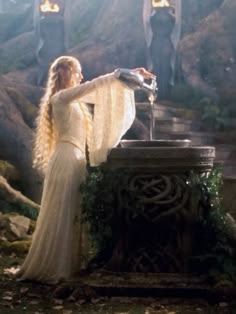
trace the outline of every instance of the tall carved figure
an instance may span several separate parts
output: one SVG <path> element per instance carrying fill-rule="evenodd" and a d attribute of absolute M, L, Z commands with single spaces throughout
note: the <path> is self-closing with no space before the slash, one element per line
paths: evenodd
<path fill-rule="evenodd" d="M 39 70 L 37 84 L 42 85 L 45 81 L 49 64 L 57 57 L 65 54 L 65 31 L 64 24 L 65 0 L 35 0 L 35 8 L 34 21 L 36 33 L 37 43 L 36 54 L 36 58 L 39 66 Z"/>
<path fill-rule="evenodd" d="M 153 72 L 158 75 L 159 99 L 167 99 L 174 83 L 176 56 L 176 51 L 181 32 L 181 9 L 182 0 L 175 0 L 171 1 L 163 0 L 144 0 L 143 15 L 143 19 L 145 35 L 147 46 L 147 54 L 149 69 Z"/>

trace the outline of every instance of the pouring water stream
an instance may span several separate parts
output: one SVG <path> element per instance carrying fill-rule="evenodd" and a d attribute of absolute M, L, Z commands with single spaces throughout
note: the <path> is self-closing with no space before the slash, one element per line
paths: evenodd
<path fill-rule="evenodd" d="M 150 104 L 150 139 L 152 142 L 153 138 L 154 128 L 155 124 L 154 115 L 154 102 L 157 96 L 157 89 L 158 91 L 157 85 L 156 78 L 152 78 L 150 84 L 147 84 L 144 80 L 143 76 L 129 69 L 116 69 L 114 73 L 116 78 L 118 79 L 127 85 L 131 88 L 135 90 L 142 90 L 147 93 Z"/>

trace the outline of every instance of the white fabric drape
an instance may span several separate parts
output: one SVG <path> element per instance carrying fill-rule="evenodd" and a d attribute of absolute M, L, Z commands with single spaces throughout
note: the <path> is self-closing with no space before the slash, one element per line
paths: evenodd
<path fill-rule="evenodd" d="M 135 117 L 135 103 L 133 90 L 126 86 L 115 78 L 113 74 L 108 74 L 99 78 L 102 78 L 94 81 L 95 85 L 95 90 L 86 96 L 78 100 L 81 101 L 95 104 L 91 143 L 89 148 L 90 154 L 90 166 L 97 166 L 103 162 L 105 162 L 108 154 L 113 147 L 117 146 L 121 138 L 131 126 Z"/>

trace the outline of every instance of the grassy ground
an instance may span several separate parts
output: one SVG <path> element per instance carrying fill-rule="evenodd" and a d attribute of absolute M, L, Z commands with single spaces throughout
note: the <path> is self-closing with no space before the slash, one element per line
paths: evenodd
<path fill-rule="evenodd" d="M 3 254 L 0 258 L 0 314 L 48 314 L 52 313 L 65 314 L 72 314 L 76 313 L 87 314 L 96 314 L 100 313 L 107 314 L 236 314 L 236 304 L 222 303 L 210 305 L 204 300 L 159 299 L 149 298 L 108 298 L 94 298 L 89 304 L 84 300 L 75 301 L 71 299 L 61 300 L 53 297 L 53 293 L 56 289 L 49 286 L 29 283 L 16 282 L 13 276 L 4 273 L 4 269 L 14 267 L 21 263 L 22 259 L 13 254 L 9 255 Z"/>

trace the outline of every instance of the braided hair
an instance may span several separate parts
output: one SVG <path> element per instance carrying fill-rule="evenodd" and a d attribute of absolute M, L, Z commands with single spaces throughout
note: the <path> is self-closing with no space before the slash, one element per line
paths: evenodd
<path fill-rule="evenodd" d="M 76 58 L 68 56 L 63 56 L 56 59 L 51 65 L 49 70 L 45 93 L 40 102 L 38 116 L 36 122 L 36 130 L 34 147 L 33 152 L 33 166 L 39 170 L 44 174 L 49 160 L 55 148 L 57 137 L 52 114 L 52 107 L 51 100 L 52 96 L 61 90 L 71 87 L 77 84 L 72 78 L 72 74 L 77 71 L 82 68 L 81 67 L 79 62 Z M 88 115 L 88 109 L 85 104 L 81 108 L 84 114 L 86 122 L 86 126 L 91 125 L 91 120 Z"/>

